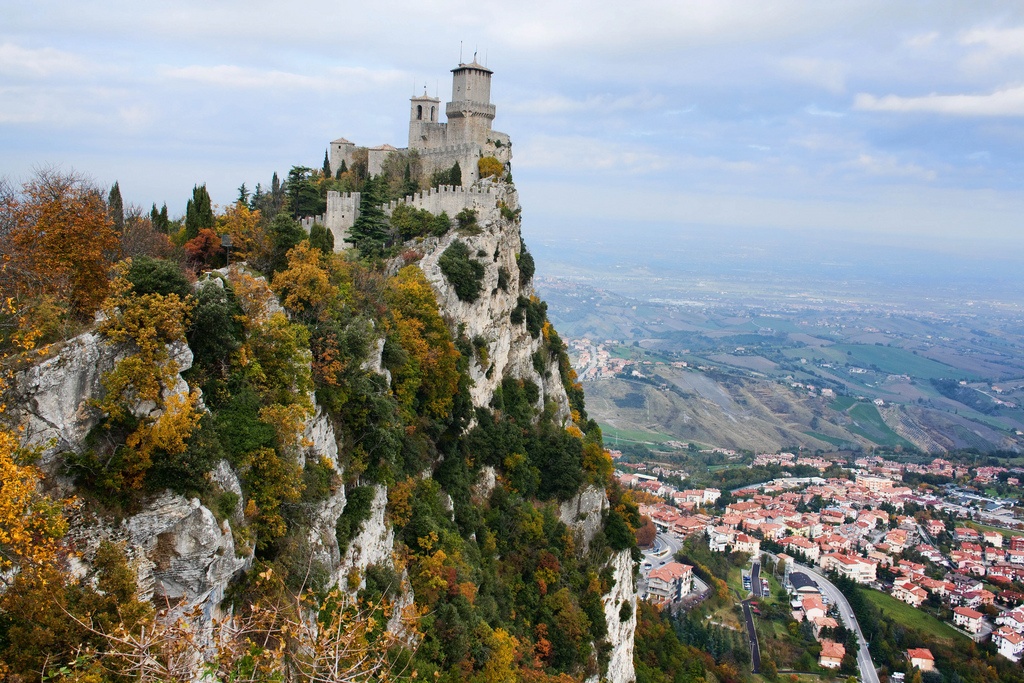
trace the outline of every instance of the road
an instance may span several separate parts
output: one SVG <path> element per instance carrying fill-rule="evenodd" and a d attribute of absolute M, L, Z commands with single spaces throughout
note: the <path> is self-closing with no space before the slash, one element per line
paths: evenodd
<path fill-rule="evenodd" d="M 805 573 L 817 582 L 819 589 L 826 596 L 838 607 L 841 617 L 845 626 L 854 630 L 858 637 L 860 645 L 857 655 L 857 660 L 861 675 L 861 680 L 865 683 L 879 683 L 878 675 L 870 655 L 866 641 L 850 605 L 846 598 L 839 589 L 820 573 L 804 565 L 794 562 L 794 568 Z"/>
<path fill-rule="evenodd" d="M 762 597 L 762 588 L 759 574 L 760 564 L 757 560 L 752 563 L 751 576 L 751 586 L 754 596 L 759 598 Z"/>
<path fill-rule="evenodd" d="M 742 604 L 746 622 L 751 655 L 752 673 L 759 673 L 761 663 L 758 643 L 749 601 L 744 600 Z"/>

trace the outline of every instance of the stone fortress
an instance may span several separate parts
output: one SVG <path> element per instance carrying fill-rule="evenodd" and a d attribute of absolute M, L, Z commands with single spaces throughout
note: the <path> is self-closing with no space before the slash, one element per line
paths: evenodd
<path fill-rule="evenodd" d="M 453 70 L 452 99 L 445 107 L 446 123 L 439 122 L 440 100 L 425 93 L 411 98 L 408 148 L 399 149 L 387 144 L 367 149 L 367 174 L 379 175 L 387 157 L 392 153 L 415 152 L 418 156 L 422 174 L 426 178 L 436 171 L 450 169 L 457 161 L 462 173 L 462 187 L 445 185 L 412 195 L 384 206 L 385 213 L 390 214 L 398 204 L 406 203 L 437 214 L 443 211 L 452 216 L 467 208 L 493 207 L 496 200 L 490 183 L 479 183 L 478 159 L 487 156 L 496 157 L 507 169 L 511 161 L 511 143 L 508 135 L 491 129 L 496 109 L 490 101 L 491 70 L 477 63 L 475 59 L 469 64 L 461 63 Z M 314 222 L 319 222 L 332 232 L 337 249 L 342 249 L 359 212 L 360 192 L 343 193 L 331 191 L 328 195 L 326 214 L 302 219 L 307 232 Z M 343 166 L 351 168 L 357 146 L 346 139 L 340 138 L 330 143 L 329 151 L 331 172 L 335 175 Z"/>

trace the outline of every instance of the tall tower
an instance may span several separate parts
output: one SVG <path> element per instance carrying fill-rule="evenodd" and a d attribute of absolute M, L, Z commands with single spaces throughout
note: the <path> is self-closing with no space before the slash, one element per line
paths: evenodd
<path fill-rule="evenodd" d="M 495 114 L 495 106 L 490 103 L 490 88 L 492 72 L 474 60 L 471 64 L 462 64 L 452 70 L 453 76 L 452 101 L 447 103 L 446 107 L 448 143 L 456 144 L 466 142 L 486 143 Z"/>
<path fill-rule="evenodd" d="M 439 98 L 428 96 L 425 89 L 423 95 L 418 97 L 411 97 L 410 105 L 409 149 L 423 149 L 443 145 L 444 125 L 439 123 L 440 102 Z"/>

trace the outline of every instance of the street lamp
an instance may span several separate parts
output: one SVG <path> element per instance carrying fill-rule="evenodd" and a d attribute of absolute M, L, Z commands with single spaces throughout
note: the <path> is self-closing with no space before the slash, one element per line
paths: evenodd
<path fill-rule="evenodd" d="M 221 246 L 225 249 L 226 255 L 227 266 L 230 266 L 230 250 L 233 246 L 232 240 L 230 234 L 223 234 L 220 236 L 221 240 Z"/>

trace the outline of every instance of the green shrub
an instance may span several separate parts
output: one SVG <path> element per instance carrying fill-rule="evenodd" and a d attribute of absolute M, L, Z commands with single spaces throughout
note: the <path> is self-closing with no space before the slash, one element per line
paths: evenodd
<path fill-rule="evenodd" d="M 352 539 L 357 535 L 363 524 L 369 517 L 372 510 L 372 504 L 375 494 L 375 488 L 371 486 L 346 487 L 346 505 L 336 524 L 336 537 L 340 553 L 344 555 Z"/>
<path fill-rule="evenodd" d="M 524 286 L 531 281 L 535 273 L 535 262 L 531 254 L 524 247 L 520 254 L 516 257 L 519 268 L 519 278 L 520 286 Z"/>
<path fill-rule="evenodd" d="M 479 234 L 481 230 L 477 222 L 477 213 L 474 209 L 466 208 L 456 214 L 456 219 L 460 233 L 468 235 L 474 235 Z"/>
<path fill-rule="evenodd" d="M 441 256 L 438 262 L 441 271 L 452 285 L 459 299 L 463 301 L 474 302 L 479 296 L 485 271 L 484 265 L 471 258 L 468 247 L 461 241 L 456 239 L 445 251 Z"/>

